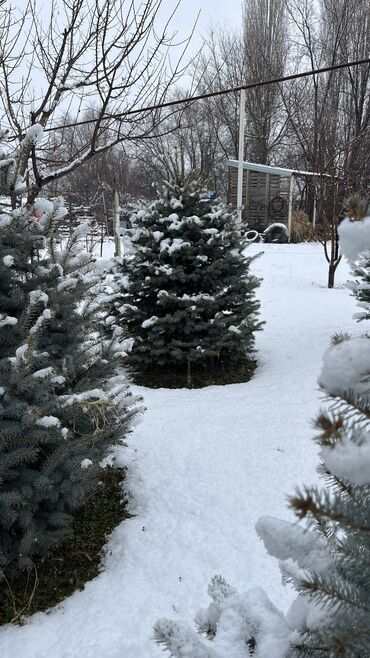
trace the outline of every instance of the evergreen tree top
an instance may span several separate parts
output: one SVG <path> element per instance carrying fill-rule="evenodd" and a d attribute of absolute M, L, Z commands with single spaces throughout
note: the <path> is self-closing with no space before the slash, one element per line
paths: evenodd
<path fill-rule="evenodd" d="M 191 180 L 176 183 L 164 182 L 161 186 L 157 186 L 157 199 L 153 202 L 149 203 L 146 209 L 137 211 L 134 215 L 134 219 L 146 222 L 150 222 L 150 216 L 153 221 L 156 217 L 161 218 L 170 218 L 172 214 L 178 216 L 178 218 L 195 216 L 199 218 L 206 216 L 211 216 L 221 212 L 225 213 L 224 205 L 216 203 L 209 192 L 205 190 L 199 181 Z"/>

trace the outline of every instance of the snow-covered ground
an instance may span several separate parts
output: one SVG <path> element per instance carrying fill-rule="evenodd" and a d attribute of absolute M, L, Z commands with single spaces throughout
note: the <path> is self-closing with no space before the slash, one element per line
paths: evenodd
<path fill-rule="evenodd" d="M 257 337 L 259 367 L 253 380 L 247 383 L 199 390 L 142 390 L 147 408 L 145 416 L 122 453 L 122 458 L 129 466 L 129 484 L 133 497 L 132 506 L 138 516 L 121 524 L 111 537 L 105 572 L 48 614 L 35 614 L 24 627 L 7 626 L 0 629 L 0 654 L 3 658 L 159 658 L 165 654 L 151 639 L 153 623 L 161 616 L 190 621 L 197 609 L 208 604 L 207 585 L 213 574 L 220 573 L 241 591 L 261 584 L 275 603 L 285 609 L 293 594 L 281 585 L 278 566 L 266 553 L 253 528 L 258 517 L 267 514 L 292 519 L 285 498 L 297 485 L 315 480 L 317 461 L 312 422 L 322 402 L 316 383 L 323 354 L 331 335 L 337 331 L 360 333 L 361 329 L 352 319 L 355 302 L 343 285 L 348 277 L 347 265 L 341 262 L 337 274 L 337 289 L 326 289 L 327 269 L 320 244 L 295 245 L 251 245 L 249 253 L 264 249 L 264 255 L 254 263 L 254 271 L 265 278 L 259 292 L 266 327 Z"/>

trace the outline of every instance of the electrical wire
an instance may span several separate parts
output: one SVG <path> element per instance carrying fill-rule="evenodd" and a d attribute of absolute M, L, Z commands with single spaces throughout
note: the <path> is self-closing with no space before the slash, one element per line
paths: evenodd
<path fill-rule="evenodd" d="M 239 92 L 242 90 L 250 90 L 274 84 L 278 84 L 294 80 L 353 67 L 368 64 L 370 64 L 370 57 L 365 59 L 342 63 L 320 68 L 262 81 L 247 84 L 234 87 L 206 93 L 151 105 L 141 108 L 134 108 L 115 115 L 107 114 L 103 115 L 100 119 L 108 119 L 119 120 L 135 114 L 143 113 L 189 103 Z M 43 132 L 49 132 L 71 127 L 96 123 L 96 118 L 47 128 Z"/>

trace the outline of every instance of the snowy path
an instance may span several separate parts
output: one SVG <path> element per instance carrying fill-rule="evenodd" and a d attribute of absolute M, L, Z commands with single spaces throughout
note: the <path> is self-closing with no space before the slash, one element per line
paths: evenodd
<path fill-rule="evenodd" d="M 267 556 L 253 526 L 261 514 L 292 518 L 286 507 L 286 495 L 294 492 L 295 485 L 314 480 L 317 462 L 311 420 L 319 410 L 320 398 L 316 385 L 322 355 L 331 334 L 338 330 L 360 332 L 351 318 L 355 303 L 343 287 L 330 291 L 325 288 L 326 269 L 321 246 L 309 245 L 265 245 L 265 253 L 254 265 L 255 271 L 265 278 L 259 293 L 266 328 L 258 337 L 259 369 L 250 383 L 194 391 L 182 390 L 143 390 L 148 413 L 131 439 L 124 459 L 134 462 L 131 472 L 131 487 L 135 495 L 137 517 L 123 523 L 111 538 L 107 570 L 49 615 L 37 614 L 24 628 L 6 627 L 0 630 L 0 655 L 5 658 L 159 658 L 165 654 L 151 641 L 151 627 L 158 617 L 184 618 L 191 622 L 196 609 L 208 603 L 206 588 L 212 574 L 220 573 L 241 590 L 258 585 L 264 586 L 275 603 L 286 607 L 292 594 L 281 586 L 277 564 Z M 338 284 L 348 279 L 346 265 L 341 264 L 337 274 Z"/>

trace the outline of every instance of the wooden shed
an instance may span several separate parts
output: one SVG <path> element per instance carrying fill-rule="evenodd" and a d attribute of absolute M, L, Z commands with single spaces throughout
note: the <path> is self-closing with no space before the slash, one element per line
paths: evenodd
<path fill-rule="evenodd" d="M 243 162 L 242 212 L 242 219 L 247 222 L 250 228 L 262 232 L 272 223 L 286 224 L 290 232 L 293 202 L 294 177 L 320 177 L 320 174 L 247 162 Z M 238 160 L 229 160 L 227 164 L 228 168 L 228 204 L 237 209 Z M 314 203 L 313 212 L 311 218 L 314 226 L 316 221 L 316 208 Z"/>

